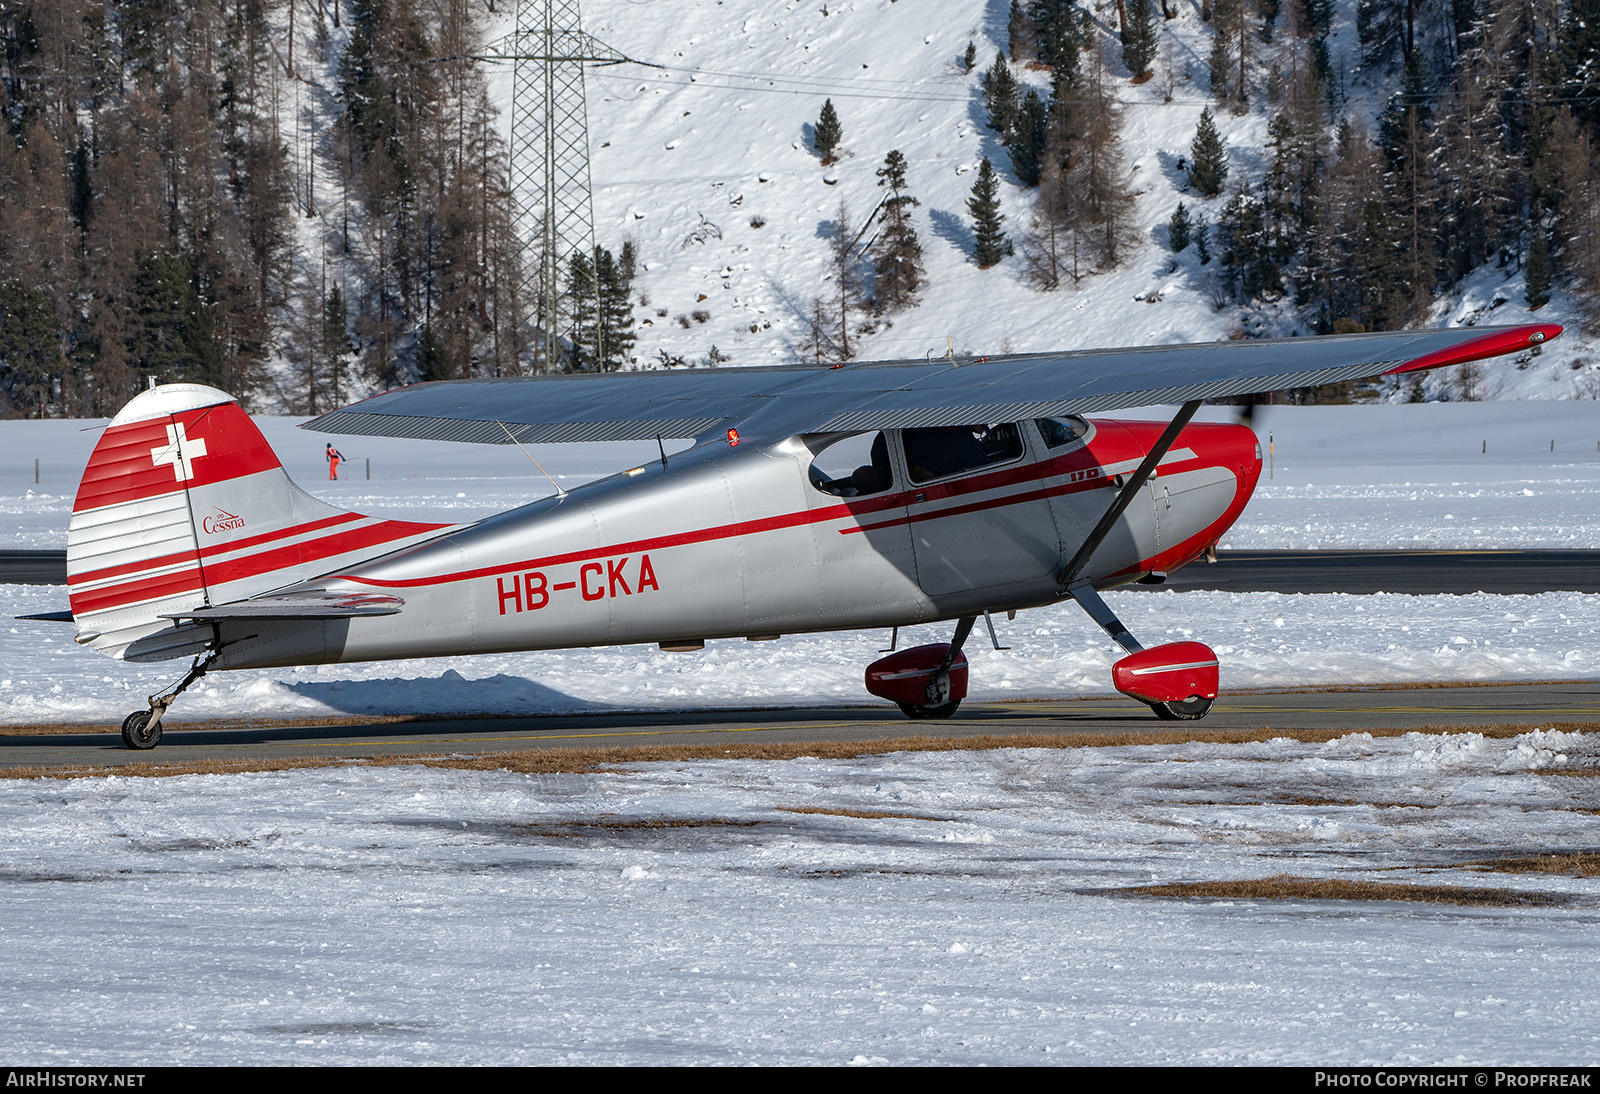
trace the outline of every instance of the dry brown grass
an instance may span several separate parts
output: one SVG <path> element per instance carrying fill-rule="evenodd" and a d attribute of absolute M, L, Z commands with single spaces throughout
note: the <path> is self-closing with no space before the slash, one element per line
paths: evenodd
<path fill-rule="evenodd" d="M 1600 876 L 1600 853 L 1590 852 L 1557 853 L 1487 860 L 1465 864 L 1471 868 L 1495 872 L 1516 873 L 1536 873 L 1583 877 Z"/>
<path fill-rule="evenodd" d="M 1411 884 L 1300 877 L 1291 875 L 1276 875 L 1266 878 L 1203 882 L 1171 883 L 1118 890 L 1127 894 L 1189 898 L 1214 898 L 1260 900 L 1312 900 L 1407 901 L 1485 907 L 1547 906 L 1562 903 L 1564 899 L 1550 894 L 1524 893 L 1502 888 L 1473 888 L 1447 885 L 1431 886 Z"/>
<path fill-rule="evenodd" d="M 307 757 L 125 763 L 71 768 L 16 767 L 0 769 L 0 778 L 22 779 L 121 776 L 142 777 L 282 771 L 361 764 L 377 766 L 415 765 L 464 770 L 497 770 L 531 774 L 581 773 L 646 762 L 691 762 L 710 759 L 749 759 L 778 761 L 808 758 L 835 760 L 902 752 L 945 751 L 988 751 L 1000 749 L 1057 749 L 1195 743 L 1236 744 L 1285 739 L 1317 744 L 1362 732 L 1377 738 L 1419 733 L 1435 735 L 1474 732 L 1490 738 L 1510 738 L 1530 731 L 1525 723 L 1482 726 L 1439 725 L 1381 729 L 1358 727 L 1334 730 L 1275 729 L 1229 730 L 1173 729 L 1151 732 L 1107 733 L 1102 732 L 990 734 L 955 737 L 912 736 L 857 742 L 767 743 L 733 741 L 723 745 L 670 746 L 646 745 L 591 747 L 557 747 L 465 755 L 379 755 L 351 759 Z M 1571 732 L 1600 733 L 1600 722 L 1546 723 L 1542 728 Z"/>

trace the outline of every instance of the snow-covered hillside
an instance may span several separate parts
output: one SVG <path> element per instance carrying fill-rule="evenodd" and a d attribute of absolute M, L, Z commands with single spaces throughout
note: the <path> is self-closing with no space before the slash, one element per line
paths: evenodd
<path fill-rule="evenodd" d="M 1047 294 L 1030 287 L 1020 254 L 986 271 L 974 266 L 968 201 L 978 162 L 987 155 L 1002 174 L 1006 228 L 1020 237 L 1033 220 L 1034 193 L 1016 185 L 1005 149 L 985 123 L 978 73 L 1006 43 L 1007 0 L 586 0 L 585 29 L 621 52 L 664 69 L 624 66 L 592 70 L 588 85 L 597 235 L 609 247 L 633 239 L 641 256 L 638 357 L 646 363 L 664 353 L 704 362 L 714 346 L 736 364 L 771 364 L 802 357 L 815 296 L 831 294 L 828 245 L 842 203 L 854 228 L 875 208 L 883 193 L 875 173 L 891 148 L 904 152 L 929 282 L 918 307 L 883 316 L 859 343 L 857 359 L 913 357 L 955 351 L 984 353 L 1217 340 L 1240 335 L 1242 310 L 1214 306 L 1213 273 L 1188 251 L 1176 262 L 1166 246 L 1166 224 L 1180 199 L 1214 219 L 1223 201 L 1187 193 L 1178 161 L 1187 156 L 1201 110 L 1211 104 L 1205 67 L 1211 32 L 1193 3 L 1176 3 L 1177 17 L 1163 24 L 1155 77 L 1135 86 L 1112 49 L 1138 242 L 1123 265 Z M 1587 378 L 1598 358 L 1574 328 L 1571 301 L 1559 293 L 1536 317 L 1569 325 L 1569 334 L 1520 368 L 1482 371 L 1473 394 L 1483 399 L 1593 397 L 1600 386 Z M 1527 322 L 1521 271 L 1484 268 L 1432 313 L 1439 325 Z M 1215 112 L 1236 173 L 1262 172 L 1268 104 L 1263 94 L 1249 115 Z M 825 168 L 810 145 L 810 130 L 826 98 L 835 102 L 844 130 L 841 161 Z M 1330 43 L 1335 69 L 1354 72 L 1354 0 L 1340 0 Z M 1375 114 L 1392 89 L 1351 78 L 1345 88 L 1357 113 Z M 1262 324 L 1253 314 L 1249 334 L 1307 334 L 1286 312 Z M 1088 6 L 1113 44 L 1117 9 L 1107 2 Z M 1461 398 L 1454 375 L 1430 381 L 1432 397 Z M 967 74 L 959 61 L 969 41 L 976 44 L 977 70 Z M 509 112 L 509 72 L 496 85 Z M 1047 73 L 1031 72 L 1023 78 L 1046 89 Z"/>

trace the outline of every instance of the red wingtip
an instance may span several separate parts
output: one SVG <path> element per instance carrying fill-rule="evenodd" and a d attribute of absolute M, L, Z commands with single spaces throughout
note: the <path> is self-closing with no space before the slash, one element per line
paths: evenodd
<path fill-rule="evenodd" d="M 1540 345 L 1562 333 L 1563 328 L 1555 324 L 1529 324 L 1492 331 L 1449 347 L 1429 353 L 1391 369 L 1386 374 L 1400 374 L 1469 362 L 1516 352 Z"/>

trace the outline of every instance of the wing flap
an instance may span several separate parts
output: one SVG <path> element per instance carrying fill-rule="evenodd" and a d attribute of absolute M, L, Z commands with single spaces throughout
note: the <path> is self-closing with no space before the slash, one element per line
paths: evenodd
<path fill-rule="evenodd" d="M 1509 327 L 1414 331 L 949 360 L 862 363 L 840 368 L 803 367 L 700 369 L 618 374 L 466 380 L 417 385 L 371 398 L 305 424 L 314 431 L 490 443 L 534 443 L 700 437 L 731 427 L 752 438 L 774 439 L 801 433 L 966 424 L 1078 413 L 1104 413 L 1130 407 L 1254 394 L 1435 368 L 1533 348 L 1562 331 L 1551 323 Z"/>

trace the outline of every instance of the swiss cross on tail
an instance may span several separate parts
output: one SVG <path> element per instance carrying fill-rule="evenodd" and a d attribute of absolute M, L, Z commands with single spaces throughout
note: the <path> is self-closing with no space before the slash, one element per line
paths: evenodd
<path fill-rule="evenodd" d="M 194 479 L 193 461 L 208 453 L 203 438 L 187 438 L 183 422 L 166 425 L 167 445 L 151 448 L 150 453 L 154 466 L 172 464 L 177 483 Z"/>

